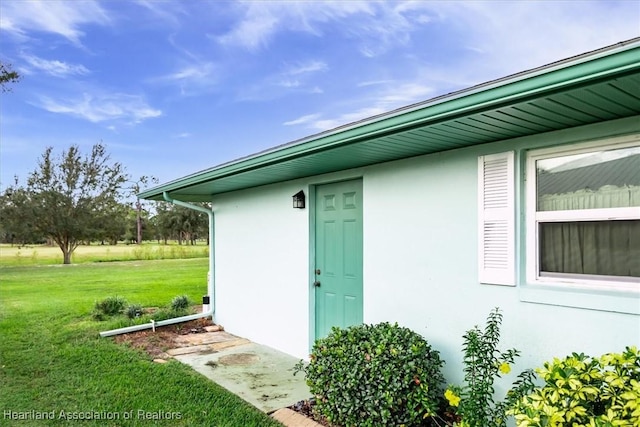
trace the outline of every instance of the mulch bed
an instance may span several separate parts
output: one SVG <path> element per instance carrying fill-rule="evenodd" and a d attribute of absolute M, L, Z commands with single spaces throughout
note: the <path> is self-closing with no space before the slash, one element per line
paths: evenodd
<path fill-rule="evenodd" d="M 175 341 L 177 336 L 207 332 L 204 327 L 213 325 L 210 319 L 203 318 L 181 323 L 157 327 L 155 333 L 151 329 L 119 335 L 114 337 L 116 343 L 123 344 L 145 351 L 153 358 L 165 359 L 169 357 L 165 352 L 170 349 L 178 347 Z"/>
<path fill-rule="evenodd" d="M 306 417 L 311 419 L 320 424 L 326 427 L 340 427 L 332 424 L 323 417 L 314 413 L 313 407 L 315 404 L 315 399 L 311 398 L 312 399 L 299 401 L 288 408 Z M 447 425 L 453 425 L 460 422 L 460 418 L 451 413 L 445 412 L 442 416 Z"/>
<path fill-rule="evenodd" d="M 311 399 L 299 401 L 288 408 L 304 416 L 313 420 L 319 424 L 328 427 L 336 427 L 330 423 L 323 417 L 319 415 L 314 414 L 313 407 L 315 404 L 315 399 L 311 398 Z"/>

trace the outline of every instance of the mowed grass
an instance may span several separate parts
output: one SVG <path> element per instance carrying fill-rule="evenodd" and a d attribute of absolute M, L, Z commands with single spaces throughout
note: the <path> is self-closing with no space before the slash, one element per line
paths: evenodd
<path fill-rule="evenodd" d="M 105 245 L 96 244 L 79 246 L 72 255 L 73 264 L 92 262 L 102 262 L 144 260 L 175 259 L 202 258 L 208 256 L 208 246 L 204 241 L 196 245 L 160 244 L 144 242 L 140 245 L 131 244 Z M 29 245 L 21 247 L 14 245 L 0 244 L 0 266 L 17 266 L 62 264 L 63 259 L 62 252 L 57 246 L 35 245 Z"/>
<path fill-rule="evenodd" d="M 0 266 L 0 426 L 33 426 L 64 425 L 95 426 L 279 426 L 272 419 L 181 363 L 174 361 L 164 364 L 155 364 L 147 354 L 115 343 L 112 338 L 99 338 L 99 331 L 110 329 L 109 322 L 92 321 L 91 314 L 95 302 L 109 296 L 117 295 L 145 306 L 167 306 L 175 295 L 186 294 L 195 302 L 206 292 L 207 258 L 189 259 L 34 266 Z M 53 415 L 54 419 L 33 419 L 35 414 Z M 26 420 L 14 419 L 21 416 L 31 418 Z M 79 420 L 72 417 L 95 419 Z"/>

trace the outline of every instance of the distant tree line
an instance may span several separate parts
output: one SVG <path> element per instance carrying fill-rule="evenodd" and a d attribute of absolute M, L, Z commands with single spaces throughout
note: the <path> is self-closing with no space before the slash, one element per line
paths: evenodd
<path fill-rule="evenodd" d="M 198 239 L 208 239 L 208 218 L 204 213 L 158 201 L 155 206 L 143 203 L 139 200 L 131 201 L 144 185 L 154 181 L 151 177 L 143 176 L 134 182 L 126 172 L 124 166 L 117 162 L 112 162 L 103 143 L 93 145 L 90 153 L 83 156 L 77 146 L 73 145 L 59 156 L 55 156 L 52 148 L 47 148 L 39 160 L 36 168 L 29 176 L 24 186 L 16 176 L 13 184 L 5 188 L 0 195 L 0 242 L 18 245 L 45 243 L 58 246 L 63 254 L 63 263 L 69 264 L 74 250 L 81 244 L 96 244 L 139 243 L 143 240 L 156 240 L 165 244 L 170 240 L 175 240 L 180 244 L 195 244 Z"/>
<path fill-rule="evenodd" d="M 209 242 L 209 230 L 208 217 L 204 213 L 191 209 L 178 206 L 165 202 L 156 202 L 155 213 L 150 219 L 149 223 L 151 227 L 149 234 L 151 236 L 160 243 L 167 244 L 167 240 L 175 240 L 180 244 L 188 244 L 195 245 L 197 240 L 206 239 L 207 245 Z M 205 203 L 193 203 L 205 207 L 209 206 Z"/>

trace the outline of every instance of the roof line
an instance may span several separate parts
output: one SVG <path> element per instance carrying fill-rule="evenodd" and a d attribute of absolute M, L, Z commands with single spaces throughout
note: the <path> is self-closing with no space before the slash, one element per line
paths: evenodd
<path fill-rule="evenodd" d="M 337 144 L 343 145 L 384 132 L 388 132 L 400 128 L 410 128 L 425 122 L 439 120 L 488 106 L 537 95 L 541 92 L 578 84 L 585 79 L 591 81 L 599 77 L 621 72 L 626 67 L 637 68 L 640 61 L 627 61 L 617 65 L 614 69 L 608 68 L 602 69 L 595 73 L 591 69 L 586 74 L 575 68 L 581 65 L 616 52 L 623 52 L 640 47 L 640 37 L 628 40 L 538 67 L 493 80 L 406 106 L 387 112 L 289 142 L 200 171 L 144 191 L 138 195 L 142 198 L 151 197 L 162 191 L 174 191 L 194 184 L 194 180 L 200 182 L 210 181 L 237 173 L 251 170 L 307 154 L 311 151 L 325 150 L 333 147 Z M 554 71 L 566 71 L 571 78 L 564 77 L 550 84 L 535 81 L 536 77 L 548 74 Z M 473 102 L 447 109 L 442 106 L 463 98 L 474 98 Z M 403 115 L 407 118 L 391 127 L 379 125 L 380 123 Z M 434 111 L 432 115 L 416 117 L 412 114 L 429 108 L 444 111 Z M 304 145 L 320 141 L 327 138 L 331 139 L 318 146 L 312 146 L 305 149 Z M 509 93 L 505 88 L 516 84 L 525 86 Z M 496 96 L 486 95 L 501 88 L 507 93 Z M 215 172 L 220 172 L 225 169 L 231 169 L 226 172 L 216 176 Z M 352 136 L 346 134 L 361 129 Z M 535 80 L 526 86 L 526 80 Z M 268 158 L 278 153 L 282 154 L 274 158 Z M 476 97 L 483 98 L 483 93 L 486 99 L 475 100 Z M 287 154 L 283 151 L 297 150 Z M 232 166 L 242 166 L 239 170 Z M 568 72 L 573 68 L 575 73 Z M 368 130 L 364 128 L 374 126 Z M 338 134 L 344 137 L 337 138 Z"/>
<path fill-rule="evenodd" d="M 627 47 L 636 43 L 640 46 L 640 36 L 628 40 L 563 59 L 557 61 L 477 84 L 466 88 L 443 94 L 424 100 L 359 120 L 341 125 L 337 127 L 269 148 L 253 154 L 239 158 L 233 161 L 242 161 L 252 157 L 257 156 L 281 149 L 285 147 L 316 139 L 369 123 L 388 118 L 427 107 L 444 101 L 448 101 L 480 91 L 490 89 L 505 82 L 514 83 L 522 79 L 533 77 L 544 72 L 548 72 L 555 68 L 560 68 L 568 63 L 576 65 L 587 60 L 591 60 L 615 50 Z M 227 162 L 217 166 L 223 166 L 232 162 Z"/>

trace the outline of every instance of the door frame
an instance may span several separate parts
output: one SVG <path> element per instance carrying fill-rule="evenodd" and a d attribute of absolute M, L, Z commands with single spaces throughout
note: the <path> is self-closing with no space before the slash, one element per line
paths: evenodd
<path fill-rule="evenodd" d="M 309 293 L 309 304 L 308 308 L 309 322 L 309 334 L 308 332 L 309 342 L 308 347 L 310 353 L 316 340 L 316 293 L 313 284 L 315 280 L 316 246 L 316 224 L 317 220 L 316 213 L 316 190 L 318 186 L 356 180 L 362 180 L 362 214 L 364 224 L 364 176 L 360 174 L 359 175 L 342 177 L 337 179 L 330 179 L 316 182 L 309 185 L 308 190 L 307 206 L 309 207 L 309 251 L 308 287 Z M 363 235 L 363 262 L 364 260 L 364 233 Z M 364 312 L 364 293 L 363 295 L 363 314 Z M 364 286 L 364 270 L 363 272 L 363 288 Z M 363 234 L 364 232 L 364 225 L 363 223 Z"/>

